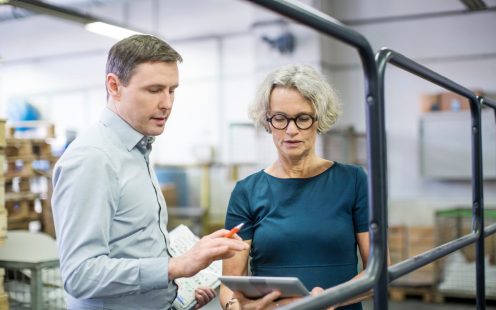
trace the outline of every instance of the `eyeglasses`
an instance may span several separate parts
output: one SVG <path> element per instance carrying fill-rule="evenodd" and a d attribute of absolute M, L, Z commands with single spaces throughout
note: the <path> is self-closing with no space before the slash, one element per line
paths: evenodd
<path fill-rule="evenodd" d="M 268 122 L 276 129 L 282 130 L 287 128 L 291 120 L 295 122 L 296 127 L 301 130 L 305 130 L 310 128 L 317 119 L 318 118 L 307 114 L 300 114 L 295 117 L 291 118 L 283 114 L 278 113 L 270 117 L 267 117 L 266 121 Z"/>

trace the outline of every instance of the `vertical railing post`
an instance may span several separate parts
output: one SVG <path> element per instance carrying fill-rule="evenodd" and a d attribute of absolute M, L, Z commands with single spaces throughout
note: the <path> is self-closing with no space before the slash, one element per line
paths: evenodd
<path fill-rule="evenodd" d="M 473 207 L 473 230 L 478 233 L 478 236 L 476 244 L 476 306 L 478 310 L 485 310 L 486 306 L 485 297 L 485 264 L 484 259 L 485 255 L 484 246 L 484 207 L 482 181 L 483 180 L 482 163 L 482 137 L 481 114 L 482 98 L 477 96 L 477 100 L 473 99 L 470 100 L 470 104 L 472 120 L 472 185 Z"/>
<path fill-rule="evenodd" d="M 388 285 L 389 281 L 388 264 L 388 245 L 387 240 L 388 218 L 387 207 L 388 195 L 387 190 L 388 188 L 387 179 L 385 179 L 383 184 L 384 188 L 381 194 L 385 196 L 382 199 L 385 204 L 385 207 L 380 209 L 380 217 L 383 224 L 380 227 L 380 231 L 375 235 L 380 237 L 382 240 L 376 244 L 382 247 L 381 251 L 384 263 L 379 273 L 379 278 L 374 287 L 374 309 L 388 309 Z M 382 171 L 387 171 L 387 148 L 385 134 L 385 100 L 384 91 L 385 87 L 384 80 L 385 69 L 386 63 L 382 63 L 377 54 L 375 58 L 377 69 L 377 100 L 378 104 L 377 111 L 379 117 L 381 141 L 382 144 L 379 146 L 380 156 L 383 159 L 380 161 Z M 379 124 L 371 124 L 371 128 L 377 125 Z"/>

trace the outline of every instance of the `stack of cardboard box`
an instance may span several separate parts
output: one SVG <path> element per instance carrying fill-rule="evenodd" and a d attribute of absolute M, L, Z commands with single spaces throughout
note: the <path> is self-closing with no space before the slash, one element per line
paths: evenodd
<path fill-rule="evenodd" d="M 434 229 L 431 227 L 402 226 L 390 226 L 388 233 L 388 243 L 390 256 L 392 265 L 398 263 L 404 260 L 434 248 Z M 392 282 L 390 288 L 390 295 L 393 300 L 401 300 L 405 299 L 407 295 L 421 296 L 424 301 L 428 302 L 432 301 L 433 297 L 434 277 L 433 273 L 434 269 L 434 263 L 431 263 L 404 276 Z"/>
<path fill-rule="evenodd" d="M 5 189 L 4 185 L 5 183 L 3 173 L 0 176 L 1 180 L 0 181 L 0 247 L 4 242 L 6 237 L 7 231 L 7 212 L 5 208 Z M 0 120 L 0 166 L 3 172 L 5 161 L 5 152 L 6 140 L 5 135 L 6 137 L 5 130 L 5 120 Z"/>
<path fill-rule="evenodd" d="M 40 213 L 36 212 L 36 202 L 39 198 L 39 196 L 30 192 L 30 178 L 35 175 L 32 167 L 32 163 L 35 159 L 32 150 L 31 140 L 25 139 L 18 139 L 8 138 L 5 151 L 7 165 L 7 169 L 5 173 L 5 203 L 8 213 L 8 230 L 19 229 L 23 229 L 28 230 L 30 221 L 40 221 Z"/>
<path fill-rule="evenodd" d="M 10 137 L 6 139 L 5 153 L 6 169 L 4 176 L 5 192 L 5 205 L 8 212 L 7 224 L 8 230 L 17 229 L 28 230 L 31 222 L 37 222 L 40 229 L 49 234 L 54 236 L 53 222 L 50 203 L 51 189 L 51 169 L 56 160 L 52 153 L 51 146 L 48 139 L 32 138 L 16 138 Z"/>
<path fill-rule="evenodd" d="M 5 269 L 1 268 L 0 269 L 0 310 L 9 310 L 8 295 L 5 291 L 4 287 L 4 283 Z"/>
<path fill-rule="evenodd" d="M 1 180 L 0 181 L 0 247 L 4 244 L 7 234 L 7 212 L 5 208 L 4 182 L 3 173 L 0 176 Z M 0 310 L 9 310 L 8 300 L 8 296 L 4 289 L 4 280 L 5 270 L 2 268 L 0 268 Z M 5 162 L 5 149 L 6 145 L 5 132 L 5 120 L 0 120 L 0 166 L 2 170 Z"/>
<path fill-rule="evenodd" d="M 470 105 L 468 99 L 460 95 L 456 94 L 452 92 L 441 92 L 434 94 L 425 94 L 421 96 L 420 105 L 420 110 L 424 113 L 428 112 L 447 111 L 457 111 L 470 110 Z M 475 94 L 479 96 L 487 95 L 484 91 L 480 90 L 474 90 Z M 489 95 L 490 98 L 493 95 Z"/>

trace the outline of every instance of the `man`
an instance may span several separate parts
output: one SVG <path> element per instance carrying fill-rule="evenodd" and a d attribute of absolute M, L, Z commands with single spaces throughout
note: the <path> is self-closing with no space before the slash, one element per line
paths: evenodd
<path fill-rule="evenodd" d="M 189 251 L 182 256 L 171 258 L 168 251 L 167 214 L 166 205 L 153 169 L 149 165 L 148 157 L 154 137 L 161 134 L 172 109 L 175 91 L 179 84 L 177 63 L 182 61 L 181 56 L 166 43 L 155 37 L 147 35 L 136 35 L 116 43 L 109 52 L 106 71 L 107 105 L 98 124 L 90 128 L 72 143 L 55 166 L 53 178 L 54 188 L 52 202 L 60 259 L 60 266 L 69 309 L 168 309 L 176 296 L 177 288 L 173 279 L 191 276 L 207 266 L 214 260 L 232 257 L 236 251 L 246 250 L 246 244 L 238 239 L 223 238 L 227 230 L 220 230 L 203 238 Z M 201 289 L 196 291 L 197 309 L 215 297 L 212 289 Z"/>

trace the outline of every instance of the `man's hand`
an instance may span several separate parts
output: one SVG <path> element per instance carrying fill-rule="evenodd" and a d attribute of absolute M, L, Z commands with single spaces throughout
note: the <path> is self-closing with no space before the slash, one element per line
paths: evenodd
<path fill-rule="evenodd" d="M 216 294 L 214 290 L 210 288 L 206 287 L 200 287 L 195 290 L 195 298 L 197 302 L 194 308 L 194 309 L 198 309 L 202 307 L 215 298 Z"/>
<path fill-rule="evenodd" d="M 169 259 L 169 280 L 171 280 L 182 277 L 189 277 L 197 273 L 211 264 L 215 260 L 226 259 L 234 256 L 235 252 L 248 249 L 249 247 L 240 237 L 236 235 L 231 238 L 227 238 L 223 237 L 230 231 L 222 229 L 200 239 L 193 247 L 181 256 L 175 257 Z"/>

